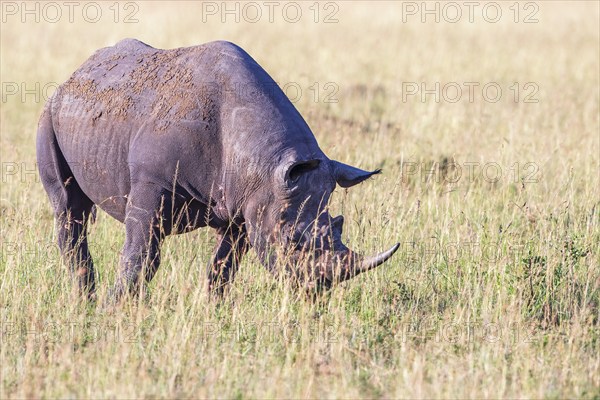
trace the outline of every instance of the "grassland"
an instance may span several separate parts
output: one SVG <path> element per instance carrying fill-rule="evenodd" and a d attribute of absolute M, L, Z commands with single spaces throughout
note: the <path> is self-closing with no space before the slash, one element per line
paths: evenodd
<path fill-rule="evenodd" d="M 479 7 L 472 22 L 420 21 L 420 15 L 402 17 L 402 3 L 337 2 L 336 23 L 321 22 L 332 10 L 321 3 L 318 23 L 309 3 L 299 3 L 304 17 L 292 24 L 276 12 L 270 24 L 264 7 L 260 22 L 221 20 L 221 14 L 202 14 L 202 3 L 162 4 L 138 1 L 135 23 L 122 23 L 127 10 L 122 2 L 116 24 L 110 3 L 99 3 L 104 17 L 96 23 L 87 22 L 77 8 L 71 24 L 65 7 L 57 23 L 18 14 L 4 10 L 1 28 L 1 74 L 2 88 L 0 154 L 2 165 L 0 291 L 0 398 L 149 397 L 273 397 L 600 398 L 600 234 L 599 3 L 538 2 L 537 23 L 521 22 L 532 11 L 520 3 L 519 22 L 515 22 L 510 2 L 500 3 L 503 18 L 497 23 L 486 22 Z M 134 37 L 160 48 L 181 47 L 223 38 L 240 44 L 283 86 L 303 91 L 295 103 L 312 128 L 322 148 L 331 157 L 366 168 L 382 167 L 384 174 L 349 191 L 336 191 L 331 208 L 346 215 L 345 241 L 367 254 L 399 241 L 402 249 L 385 266 L 341 285 L 314 302 L 290 290 L 286 282 L 273 279 L 250 254 L 228 295 L 220 304 L 207 299 L 204 269 L 215 241 L 211 231 L 201 230 L 168 239 L 148 301 L 104 313 L 78 300 L 55 246 L 52 211 L 35 171 L 35 132 L 46 89 L 63 81 L 95 50 L 126 37 Z M 115 276 L 119 251 L 124 239 L 123 226 L 100 212 L 90 236 L 102 297 Z M 431 91 L 440 82 L 440 99 L 407 94 L 423 83 Z M 462 97 L 453 103 L 456 84 L 463 89 Z M 468 97 L 468 82 L 475 82 L 472 102 Z M 503 91 L 497 102 L 493 101 L 495 84 Z M 493 86 L 484 98 L 482 88 L 491 82 Z"/>

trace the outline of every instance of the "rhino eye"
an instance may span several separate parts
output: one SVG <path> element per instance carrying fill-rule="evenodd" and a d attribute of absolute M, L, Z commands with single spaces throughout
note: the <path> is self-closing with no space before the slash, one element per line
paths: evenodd
<path fill-rule="evenodd" d="M 292 165 L 288 170 L 286 174 L 286 182 L 290 183 L 294 183 L 304 174 L 317 168 L 320 164 L 320 160 L 314 159 L 315 160 L 304 161 L 298 162 Z"/>

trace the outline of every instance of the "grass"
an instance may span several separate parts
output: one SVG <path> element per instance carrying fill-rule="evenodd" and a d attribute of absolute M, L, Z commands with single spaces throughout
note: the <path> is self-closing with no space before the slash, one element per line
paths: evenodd
<path fill-rule="evenodd" d="M 0 149 L 2 166 L 0 292 L 0 398 L 133 397 L 273 397 L 600 398 L 600 274 L 599 11 L 597 3 L 539 2 L 538 24 L 513 23 L 509 3 L 501 3 L 505 17 L 495 25 L 477 17 L 474 23 L 421 23 L 417 17 L 402 24 L 399 3 L 338 3 L 337 24 L 314 23 L 307 3 L 302 5 L 306 18 L 293 24 L 276 17 L 274 23 L 222 23 L 217 15 L 201 22 L 201 3 L 177 3 L 177 7 L 139 1 L 136 24 L 113 23 L 108 4 L 101 3 L 106 17 L 94 24 L 79 18 L 52 23 L 10 17 L 1 27 L 1 80 L 3 84 Z M 167 239 L 148 301 L 104 313 L 78 300 L 56 247 L 50 205 L 34 170 L 36 124 L 44 101 L 31 95 L 11 94 L 7 82 L 31 88 L 65 80 L 95 49 L 112 44 L 124 37 L 136 37 L 156 47 L 171 48 L 226 38 L 241 45 L 282 85 L 296 82 L 303 92 L 296 104 L 329 157 L 366 168 L 383 168 L 383 174 L 348 191 L 338 189 L 332 200 L 333 214 L 345 214 L 345 241 L 353 248 L 368 254 L 400 241 L 401 250 L 382 267 L 343 284 L 313 302 L 291 290 L 286 282 L 272 278 L 250 252 L 228 296 L 220 303 L 207 299 L 204 271 L 215 240 L 209 229 Z M 125 229 L 101 211 L 89 237 L 99 276 L 100 296 L 114 280 Z M 454 81 L 465 90 L 457 103 L 407 95 L 405 82 L 426 83 L 427 90 Z M 498 103 L 483 100 L 480 88 L 494 81 L 504 90 Z M 468 100 L 464 82 L 479 82 L 473 103 Z M 537 86 L 536 104 L 523 101 Z M 514 100 L 513 82 L 519 82 L 519 102 Z M 333 92 L 336 103 L 324 101 Z"/>

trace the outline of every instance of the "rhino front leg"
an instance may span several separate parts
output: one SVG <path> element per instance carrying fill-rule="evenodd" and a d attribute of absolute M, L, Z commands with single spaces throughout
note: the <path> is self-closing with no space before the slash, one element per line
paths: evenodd
<path fill-rule="evenodd" d="M 217 240 L 212 261 L 208 268 L 208 283 L 209 293 L 219 296 L 222 296 L 225 289 L 229 283 L 233 280 L 234 276 L 238 269 L 242 256 L 248 251 L 247 235 L 244 227 L 230 226 L 230 227 L 217 229 Z"/>
<path fill-rule="evenodd" d="M 146 185 L 135 188 L 129 195 L 125 218 L 126 232 L 126 238 L 121 257 L 119 274 L 115 284 L 109 293 L 107 301 L 108 306 L 117 304 L 127 293 L 133 297 L 137 296 L 143 284 L 140 280 L 140 275 L 144 275 L 144 283 L 149 283 L 159 268 L 160 260 L 160 246 L 164 238 L 170 231 L 170 226 L 163 225 L 169 220 L 164 218 L 164 214 L 171 211 L 168 203 L 168 196 L 152 185 Z"/>

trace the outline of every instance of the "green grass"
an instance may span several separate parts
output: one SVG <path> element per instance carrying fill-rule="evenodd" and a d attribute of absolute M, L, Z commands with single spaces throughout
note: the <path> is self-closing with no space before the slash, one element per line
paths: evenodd
<path fill-rule="evenodd" d="M 304 93 L 296 104 L 328 156 L 365 168 L 383 168 L 383 174 L 350 190 L 337 189 L 332 201 L 333 215 L 345 214 L 345 242 L 362 253 L 373 253 L 400 241 L 402 249 L 382 267 L 341 285 L 314 301 L 290 289 L 288 283 L 271 277 L 250 252 L 226 298 L 221 303 L 208 300 L 204 272 L 214 244 L 213 232 L 206 229 L 167 239 L 160 268 L 146 300 L 104 313 L 78 299 L 56 248 L 50 204 L 33 169 L 35 160 L 35 130 L 43 102 L 12 95 L 2 102 L 0 152 L 3 170 L 0 198 L 2 252 L 0 262 L 0 398 L 133 397 L 277 397 L 598 398 L 600 394 L 600 251 L 599 24 L 597 3 L 539 3 L 539 24 L 513 24 L 508 3 L 501 3 L 506 16 L 500 23 L 401 23 L 398 4 L 380 2 L 373 6 L 339 2 L 338 24 L 316 24 L 308 18 L 297 23 L 222 24 L 217 17 L 200 23 L 200 4 L 179 3 L 179 9 L 141 1 L 136 24 L 112 23 L 109 17 L 96 24 L 63 21 L 56 24 L 10 19 L 1 26 L 1 82 L 62 83 L 95 49 L 132 36 L 164 49 L 220 39 L 235 41 L 248 51 L 281 85 L 297 81 Z M 437 82 L 497 82 L 505 92 L 498 103 L 461 100 L 456 103 L 402 99 L 402 82 L 426 82 L 429 89 Z M 114 279 L 124 235 L 124 227 L 100 211 L 89 235 L 102 297 Z M 526 81 L 538 84 L 537 103 L 514 102 L 509 86 L 519 82 L 522 97 Z M 337 103 L 324 103 L 327 82 L 335 82 Z M 321 92 L 318 103 L 309 88 L 316 81 Z"/>

